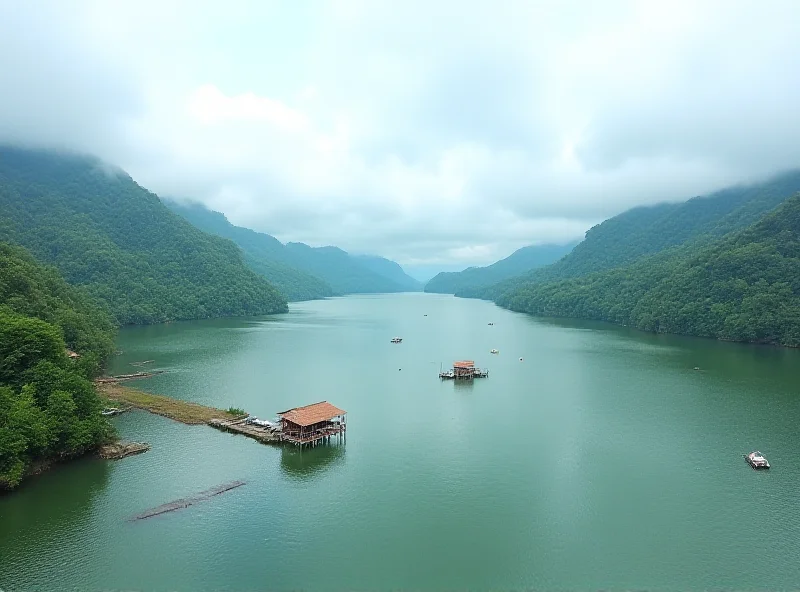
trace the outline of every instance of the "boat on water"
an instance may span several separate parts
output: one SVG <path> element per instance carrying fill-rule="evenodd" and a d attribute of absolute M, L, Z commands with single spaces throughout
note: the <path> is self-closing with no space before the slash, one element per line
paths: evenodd
<path fill-rule="evenodd" d="M 764 457 L 762 453 L 758 451 L 754 451 L 744 456 L 746 461 L 754 470 L 763 469 L 769 469 L 770 465 L 766 458 Z"/>
<path fill-rule="evenodd" d="M 395 337 L 390 340 L 391 343 L 402 343 L 402 338 L 399 337 Z"/>
<path fill-rule="evenodd" d="M 489 322 L 488 324 L 489 326 L 493 326 L 494 324 L 493 322 Z"/>
<path fill-rule="evenodd" d="M 499 354 L 499 350 L 495 349 L 491 349 L 490 352 L 492 354 Z"/>
<path fill-rule="evenodd" d="M 112 407 L 110 408 L 105 408 L 101 411 L 101 415 L 104 416 L 113 416 L 122 413 L 122 410 L 118 408 Z"/>

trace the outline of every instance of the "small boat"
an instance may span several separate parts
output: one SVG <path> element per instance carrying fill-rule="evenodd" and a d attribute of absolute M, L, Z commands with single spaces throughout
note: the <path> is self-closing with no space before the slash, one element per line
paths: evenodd
<path fill-rule="evenodd" d="M 111 407 L 113 408 L 105 408 L 101 411 L 101 415 L 104 416 L 112 416 L 120 414 L 122 411 L 121 409 Z"/>
<path fill-rule="evenodd" d="M 402 342 L 402 338 L 398 337 L 395 337 L 390 340 L 391 343 L 400 343 Z"/>
<path fill-rule="evenodd" d="M 493 322 L 489 322 L 488 324 L 489 326 L 493 326 L 494 324 Z"/>
<path fill-rule="evenodd" d="M 762 469 L 769 469 L 770 467 L 769 463 L 762 453 L 758 451 L 754 451 L 749 454 L 745 455 L 745 459 L 748 464 L 755 470 Z"/>
<path fill-rule="evenodd" d="M 499 354 L 499 350 L 495 349 L 491 349 L 490 352 L 492 354 Z"/>

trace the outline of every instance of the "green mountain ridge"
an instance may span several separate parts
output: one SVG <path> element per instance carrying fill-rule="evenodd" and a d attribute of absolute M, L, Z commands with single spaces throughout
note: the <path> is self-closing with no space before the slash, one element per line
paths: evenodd
<path fill-rule="evenodd" d="M 264 277 L 278 288 L 291 301 L 297 301 L 319 299 L 335 295 L 333 288 L 322 279 L 294 267 L 285 262 L 285 246 L 279 241 L 270 235 L 234 225 L 228 221 L 224 214 L 213 211 L 198 203 L 183 203 L 168 199 L 162 200 L 169 209 L 181 216 L 198 228 L 208 233 L 232 240 L 243 251 L 245 263 L 254 271 Z"/>
<path fill-rule="evenodd" d="M 571 251 L 579 243 L 573 242 L 566 245 L 534 245 L 522 247 L 507 257 L 488 266 L 482 267 L 471 267 L 459 272 L 441 272 L 434 277 L 425 284 L 424 291 L 430 293 L 454 294 L 466 290 L 475 290 L 486 287 L 521 274 L 553 263 Z"/>
<path fill-rule="evenodd" d="M 800 347 L 800 194 L 797 194 L 747 228 L 732 231 L 709 242 L 689 243 L 639 260 L 629 265 L 576 278 L 546 283 L 528 283 L 499 297 L 496 303 L 509 309 L 541 316 L 573 317 L 608 321 L 654 332 L 683 334 L 729 340 Z"/>
<path fill-rule="evenodd" d="M 563 258 L 553 264 L 487 287 L 466 289 L 456 292 L 457 296 L 497 300 L 502 294 L 530 283 L 545 282 L 576 277 L 625 265 L 643 257 L 692 241 L 708 242 L 733 230 L 748 226 L 800 189 L 800 171 L 790 171 L 773 177 L 763 182 L 727 188 L 705 196 L 696 197 L 684 202 L 637 207 L 609 219 L 587 231 L 585 239 Z"/>
<path fill-rule="evenodd" d="M 303 243 L 282 243 L 272 235 L 233 225 L 222 213 L 212 211 L 198 203 L 183 203 L 173 200 L 165 200 L 165 204 L 173 211 L 204 231 L 233 240 L 243 250 L 248 266 L 271 281 L 293 301 L 314 299 L 343 294 L 362 293 L 396 292 L 420 289 L 420 284 L 405 274 L 397 263 L 380 257 L 352 255 L 336 247 L 311 247 Z"/>
<path fill-rule="evenodd" d="M 24 246 L 39 260 L 55 265 L 67 281 L 106 306 L 119 324 L 141 324 L 188 319 L 269 314 L 287 311 L 286 300 L 271 284 L 245 266 L 241 252 L 232 242 L 202 232 L 166 208 L 156 195 L 139 186 L 126 174 L 90 157 L 6 147 L 0 147 L 0 239 Z"/>
<path fill-rule="evenodd" d="M 327 281 L 338 294 L 373 293 L 390 293 L 406 291 L 401 285 L 391 279 L 368 268 L 348 253 L 337 247 L 330 246 L 322 247 L 312 247 L 304 243 L 289 242 L 285 246 L 294 265 Z"/>
<path fill-rule="evenodd" d="M 422 283 L 408 275 L 399 264 L 394 261 L 379 256 L 371 255 L 351 255 L 354 259 L 368 269 L 392 281 L 400 287 L 403 291 L 416 292 L 422 290 Z"/>

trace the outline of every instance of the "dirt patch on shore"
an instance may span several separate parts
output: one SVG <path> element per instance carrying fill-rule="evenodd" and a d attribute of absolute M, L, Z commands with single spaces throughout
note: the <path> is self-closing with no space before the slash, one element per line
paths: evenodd
<path fill-rule="evenodd" d="M 172 419 L 186 424 L 193 425 L 207 424 L 211 419 L 232 419 L 239 416 L 229 414 L 227 411 L 160 395 L 151 394 L 114 383 L 105 383 L 97 381 L 95 386 L 100 394 L 110 400 L 121 403 Z"/>
<path fill-rule="evenodd" d="M 117 460 L 130 456 L 143 453 L 150 450 L 150 445 L 142 442 L 118 442 L 105 445 L 99 448 L 98 455 L 100 458 Z"/>

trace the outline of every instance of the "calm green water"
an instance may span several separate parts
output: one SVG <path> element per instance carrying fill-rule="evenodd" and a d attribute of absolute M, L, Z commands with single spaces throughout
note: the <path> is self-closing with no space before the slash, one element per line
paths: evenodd
<path fill-rule="evenodd" d="M 81 461 L 36 478 L 15 494 L 0 498 L 0 589 L 282 590 L 459 589 L 781 589 L 800 587 L 800 352 L 649 335 L 606 326 L 537 320 L 498 309 L 489 303 L 426 294 L 345 298 L 294 305 L 289 314 L 264 320 L 200 322 L 124 330 L 114 371 L 130 371 L 132 361 L 148 359 L 169 372 L 135 385 L 143 389 L 222 407 L 237 405 L 268 419 L 281 409 L 326 399 L 349 411 L 347 444 L 304 451 L 266 446 L 202 426 L 190 427 L 137 411 L 114 420 L 123 437 L 151 442 L 151 452 L 117 462 Z M 237 478 L 248 484 L 185 510 L 136 523 L 126 521 L 133 514 Z M 466 356 L 491 369 L 490 378 L 469 385 L 438 381 L 439 365 Z M 770 472 L 752 472 L 740 455 L 758 447 L 774 465 Z M 388 344 L 394 334 L 405 338 L 401 346 Z"/>

